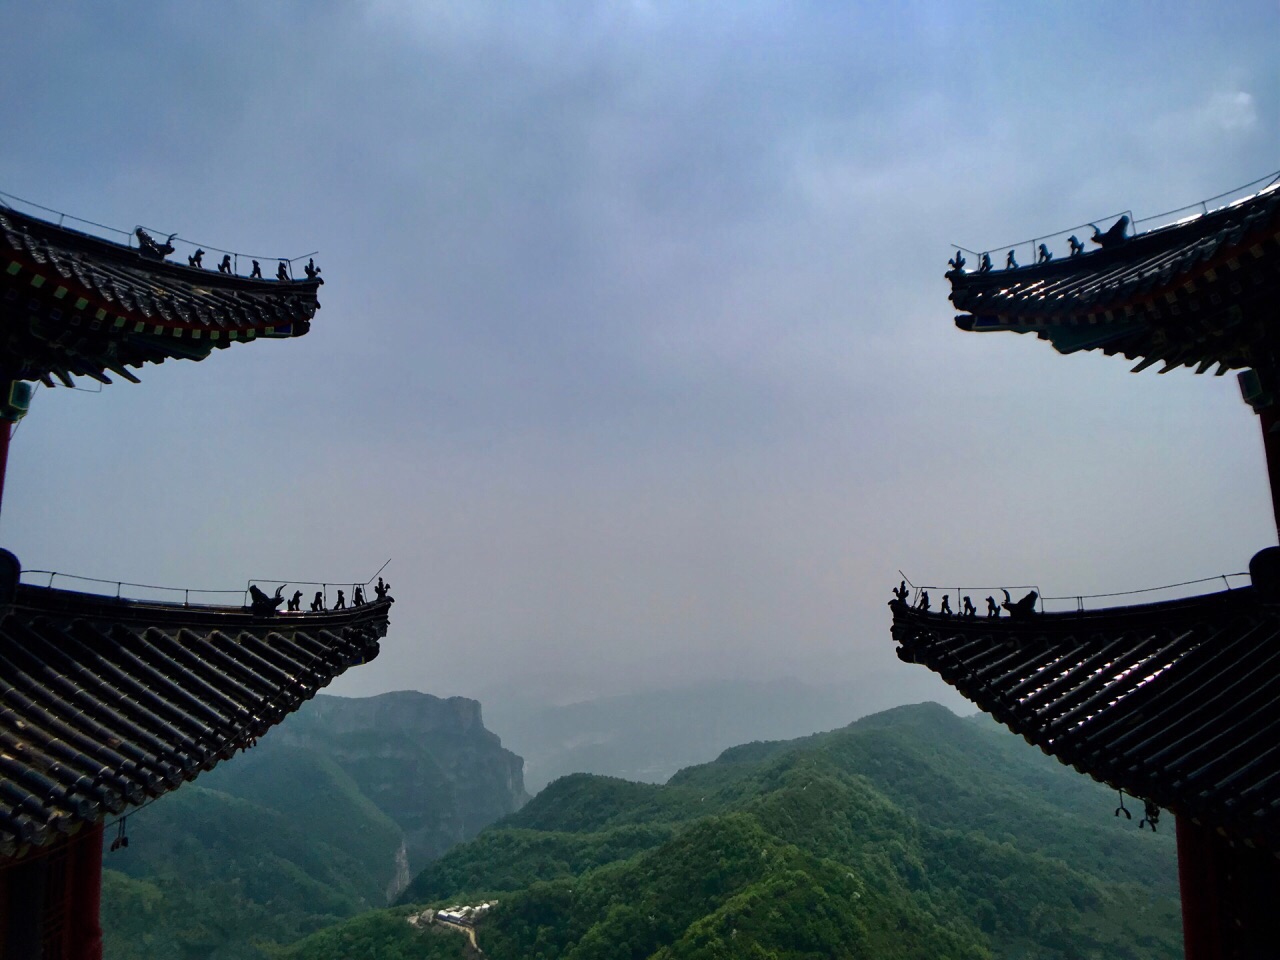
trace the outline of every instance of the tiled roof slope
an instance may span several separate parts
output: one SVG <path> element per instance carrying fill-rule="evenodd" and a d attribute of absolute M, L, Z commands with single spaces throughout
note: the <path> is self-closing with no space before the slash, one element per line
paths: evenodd
<path fill-rule="evenodd" d="M 893 600 L 893 634 L 901 660 L 927 665 L 968 699 L 1045 752 L 1100 781 L 1222 831 L 1234 838 L 1280 849 L 1280 613 L 1257 600 L 1252 587 L 1187 600 L 1074 614 L 1039 614 L 1028 619 L 955 617 L 923 612 Z"/>
<path fill-rule="evenodd" d="M 261 337 L 287 337 L 305 334 L 318 306 L 319 278 L 295 281 L 255 280 L 142 256 L 136 249 L 43 221 L 11 209 L 0 209 L 0 365 L 19 378 L 53 383 L 52 376 L 67 382 L 67 375 L 86 375 L 109 383 L 108 372 L 136 380 L 126 368 L 172 358 L 203 359 L 216 348 Z"/>
<path fill-rule="evenodd" d="M 1280 289 L 1280 185 L 1274 185 L 1254 196 L 1196 218 L 1137 235 L 1115 246 L 1034 265 L 985 272 L 953 270 L 946 274 L 952 285 L 951 301 L 960 312 L 955 321 L 964 330 L 1009 330 L 1035 333 L 1065 353 L 1091 348 L 1145 362 L 1141 366 L 1162 361 L 1166 370 L 1186 364 L 1202 372 L 1217 363 L 1220 371 L 1255 366 L 1267 332 L 1274 323 L 1274 304 Z"/>
<path fill-rule="evenodd" d="M 23 585 L 0 625 L 0 857 L 18 855 L 24 848 L 48 844 L 88 823 L 165 793 L 245 748 L 346 669 L 375 658 L 387 627 L 389 600 L 324 613 L 256 615 L 245 609 L 148 604 Z"/>

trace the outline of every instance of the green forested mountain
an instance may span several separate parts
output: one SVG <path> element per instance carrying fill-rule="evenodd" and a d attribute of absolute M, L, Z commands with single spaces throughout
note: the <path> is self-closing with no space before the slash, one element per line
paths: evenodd
<path fill-rule="evenodd" d="M 109 855 L 104 918 L 112 958 L 207 957 L 213 960 L 389 960 L 467 956 L 466 939 L 455 931 L 409 927 L 410 905 L 499 900 L 476 931 L 484 954 L 497 960 L 652 958 L 659 960 L 730 957 L 1039 958 L 1173 958 L 1181 955 L 1172 823 L 1154 835 L 1112 815 L 1117 797 L 986 721 L 958 718 L 942 707 L 926 704 L 879 713 L 839 730 L 791 741 L 751 743 L 725 751 L 716 761 L 682 770 L 663 786 L 579 773 L 558 779 L 522 808 L 428 865 L 403 894 L 401 907 L 382 910 L 391 856 L 401 846 L 404 828 L 378 808 L 345 766 L 308 748 L 280 744 L 247 755 L 130 818 L 130 848 Z"/>
<path fill-rule="evenodd" d="M 174 957 L 220 960 L 263 960 L 262 944 L 287 943 L 337 921 L 386 905 L 408 882 L 410 871 L 519 806 L 524 799 L 519 758 L 505 750 L 481 722 L 478 702 L 457 698 L 445 700 L 413 692 L 356 700 L 324 696 L 306 705 L 250 750 L 128 817 L 129 847 L 105 853 L 102 919 L 108 956 L 122 960 L 158 960 Z"/>
<path fill-rule="evenodd" d="M 515 958 L 890 957 L 1172 958 L 1181 954 L 1173 841 L 1165 832 L 1155 835 L 1113 815 L 1114 795 L 999 731 L 928 704 L 888 711 L 834 732 L 783 743 L 758 743 L 732 749 L 715 762 L 684 770 L 663 787 L 579 774 L 556 781 L 519 811 L 426 868 L 406 890 L 405 901 L 442 903 L 496 896 L 501 903 L 478 928 L 479 944 L 491 958 Z M 286 955 L 301 960 L 323 957 L 346 929 L 342 924 L 301 942 Z M 440 938 L 419 937 L 420 956 L 436 956 Z M 377 956 L 350 940 L 346 957 Z M 403 920 L 382 917 L 389 933 Z"/>
<path fill-rule="evenodd" d="M 320 695 L 271 733 L 275 743 L 305 747 L 325 754 L 351 776 L 364 794 L 404 830 L 407 861 L 414 872 L 458 843 L 475 835 L 484 827 L 521 806 L 528 798 L 523 785 L 523 759 L 505 748 L 497 736 L 485 727 L 479 701 L 461 697 L 440 698 L 415 691 L 396 691 L 362 699 Z"/>
<path fill-rule="evenodd" d="M 312 960 L 351 960 L 355 958 L 376 958 L 385 960 L 477 960 L 464 937 L 457 932 L 436 927 L 423 930 L 412 928 L 406 920 L 414 910 L 408 906 L 370 912 L 313 935 L 293 947 L 271 950 L 271 956 L 280 960 L 302 957 Z"/>
<path fill-rule="evenodd" d="M 252 800 L 191 783 L 128 819 L 129 847 L 105 854 L 102 916 L 107 956 L 124 960 L 170 957 L 203 957 L 230 960 L 261 957 L 255 941 L 287 941 L 385 903 L 387 879 L 402 836 L 397 826 L 373 807 L 331 763 L 305 751 L 274 751 L 281 779 L 249 776 L 248 790 L 259 795 Z"/>

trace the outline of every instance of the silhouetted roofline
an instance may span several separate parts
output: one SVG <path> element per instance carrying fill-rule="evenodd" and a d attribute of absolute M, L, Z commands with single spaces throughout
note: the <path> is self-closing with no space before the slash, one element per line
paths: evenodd
<path fill-rule="evenodd" d="M 11 606 L 0 617 L 0 858 L 20 855 L 25 849 L 50 844 L 88 824 L 165 793 L 242 750 L 348 668 L 375 658 L 387 629 L 390 598 L 337 611 L 265 614 L 241 607 L 209 607 L 143 602 L 20 584 Z"/>
<path fill-rule="evenodd" d="M 55 378 L 69 385 L 73 376 L 88 376 L 109 384 L 108 372 L 136 380 L 128 368 L 169 359 L 203 359 L 215 349 L 237 341 L 305 335 L 318 306 L 320 279 L 290 280 L 249 279 L 147 256 L 137 249 L 39 219 L 12 209 L 0 209 L 0 348 L 0 374 L 15 379 L 39 380 L 52 387 Z"/>
<path fill-rule="evenodd" d="M 1280 183 L 1231 205 L 1117 242 L 1103 249 L 1007 269 L 952 269 L 946 275 L 952 286 L 951 300 L 960 312 L 955 321 L 962 330 L 1029 332 L 1049 341 L 1062 353 L 1096 349 L 1142 361 L 1137 369 L 1159 362 L 1167 369 L 1185 365 L 1202 372 L 1217 364 L 1219 373 L 1256 366 L 1265 351 L 1260 339 L 1274 322 L 1274 305 L 1280 292 Z"/>
<path fill-rule="evenodd" d="M 894 638 L 901 660 L 928 666 L 973 703 L 1047 753 L 1102 782 L 1217 829 L 1235 839 L 1280 849 L 1280 610 L 1260 601 L 1252 587 L 1167 602 L 1076 613 L 1036 614 L 1022 618 L 957 617 L 919 611 L 898 600 L 892 602 Z"/>

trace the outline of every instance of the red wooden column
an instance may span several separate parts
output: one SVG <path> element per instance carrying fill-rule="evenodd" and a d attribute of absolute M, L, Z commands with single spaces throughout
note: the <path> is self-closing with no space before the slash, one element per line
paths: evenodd
<path fill-rule="evenodd" d="M 1221 891 L 1211 842 L 1204 829 L 1179 815 L 1176 820 L 1177 855 L 1184 936 L 1184 951 L 1186 960 L 1226 960 L 1221 907 Z"/>
<path fill-rule="evenodd" d="M 0 505 L 2 505 L 3 499 L 4 482 L 11 437 L 15 422 L 0 419 Z"/>
<path fill-rule="evenodd" d="M 1229 842 L 1215 830 L 1180 816 L 1177 820 L 1177 842 L 1186 960 L 1274 960 L 1280 948 L 1280 863 L 1269 849 Z"/>
<path fill-rule="evenodd" d="M 1280 862 L 1268 848 L 1230 842 L 1213 828 L 1176 816 L 1178 862 L 1186 960 L 1269 960 L 1280 955 Z M 1280 403 L 1273 392 L 1263 386 L 1278 379 L 1269 375 L 1264 379 L 1251 369 L 1238 376 L 1243 397 L 1259 416 L 1278 539 L 1280 535 Z M 1263 550 L 1249 562 L 1254 589 L 1274 603 L 1280 588 L 1276 555 L 1279 548 L 1273 547 Z"/>
<path fill-rule="evenodd" d="M 1269 406 L 1258 410 L 1259 421 L 1261 426 L 1274 513 L 1278 530 L 1280 534 L 1280 409 L 1276 406 Z"/>
<path fill-rule="evenodd" d="M 13 380 L 0 380 L 0 508 L 2 508 L 4 484 L 10 442 L 15 425 L 28 411 L 33 391 L 31 384 L 25 381 Z"/>
<path fill-rule="evenodd" d="M 72 841 L 68 853 L 67 886 L 68 901 L 71 907 L 66 922 L 66 955 L 69 960 L 103 960 L 103 946 L 100 919 L 103 839 L 104 827 L 102 820 L 82 830 Z"/>
<path fill-rule="evenodd" d="M 83 827 L 75 835 L 59 843 L 34 850 L 21 859 L 0 862 L 0 958 L 7 960 L 103 960 L 103 943 L 100 923 L 103 823 L 99 821 Z"/>

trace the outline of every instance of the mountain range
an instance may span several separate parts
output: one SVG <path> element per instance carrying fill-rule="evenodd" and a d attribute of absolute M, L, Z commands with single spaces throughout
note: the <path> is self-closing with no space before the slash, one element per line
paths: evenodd
<path fill-rule="evenodd" d="M 457 956 L 461 938 L 409 928 L 405 916 L 421 907 L 498 900 L 474 931 L 484 955 L 495 958 L 651 958 L 661 960 L 728 957 L 1041 958 L 1172 958 L 1182 955 L 1175 855 L 1171 831 L 1150 832 L 1114 815 L 1116 797 L 983 719 L 962 719 L 936 704 L 921 704 L 872 715 L 838 730 L 789 741 L 745 743 L 713 761 L 682 770 L 663 786 L 581 773 L 557 779 L 523 807 L 427 866 L 402 895 L 403 906 L 319 931 L 281 953 L 292 960 Z"/>

